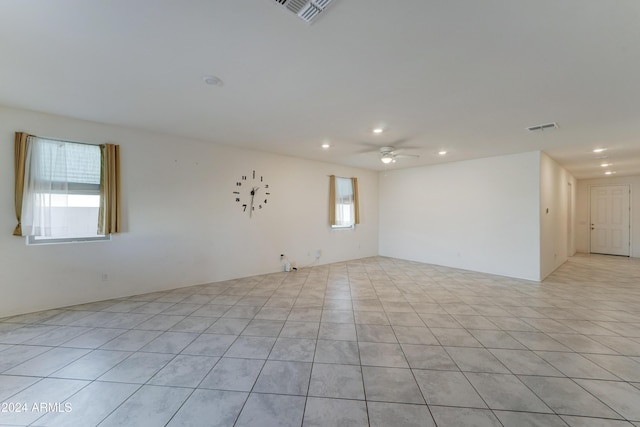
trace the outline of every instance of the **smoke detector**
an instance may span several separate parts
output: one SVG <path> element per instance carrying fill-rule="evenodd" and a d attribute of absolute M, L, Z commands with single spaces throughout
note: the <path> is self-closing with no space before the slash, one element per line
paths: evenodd
<path fill-rule="evenodd" d="M 325 10 L 332 1 L 333 0 L 272 0 L 295 14 L 301 19 L 307 23 L 310 24 Z"/>

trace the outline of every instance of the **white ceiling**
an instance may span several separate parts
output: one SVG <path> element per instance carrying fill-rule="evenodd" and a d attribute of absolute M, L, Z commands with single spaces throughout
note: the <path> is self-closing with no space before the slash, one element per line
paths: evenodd
<path fill-rule="evenodd" d="M 272 0 L 57 0 L 45 1 L 1 0 L 0 5 L 0 104 L 295 156 L 373 169 L 383 169 L 376 147 L 390 144 L 421 156 L 417 159 L 399 159 L 393 169 L 543 149 L 578 178 L 605 176 L 593 148 L 604 147 L 617 175 L 640 175 L 640 2 L 636 0 L 397 0 L 335 0 L 313 25 L 308 25 Z M 530 133 L 524 127 L 556 121 L 558 130 Z M 212 74 L 224 80 L 223 87 L 207 86 L 201 79 Z M 381 124 L 387 131 L 377 136 L 370 131 Z M 319 146 L 327 140 L 333 147 L 326 152 Z M 441 148 L 450 151 L 446 157 L 436 155 Z"/>

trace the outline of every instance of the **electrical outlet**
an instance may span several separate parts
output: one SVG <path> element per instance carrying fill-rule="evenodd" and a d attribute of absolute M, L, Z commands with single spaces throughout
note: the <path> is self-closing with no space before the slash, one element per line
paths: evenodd
<path fill-rule="evenodd" d="M 322 251 L 323 250 L 320 249 L 316 250 L 315 254 L 315 258 L 318 259 L 322 256 Z"/>
<path fill-rule="evenodd" d="M 109 280 L 108 274 L 106 273 L 102 273 L 101 275 L 101 279 L 104 283 L 105 282 Z"/>

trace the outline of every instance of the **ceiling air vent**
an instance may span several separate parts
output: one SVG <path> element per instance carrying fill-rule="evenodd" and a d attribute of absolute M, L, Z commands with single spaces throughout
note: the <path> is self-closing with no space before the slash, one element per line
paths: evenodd
<path fill-rule="evenodd" d="M 333 0 L 272 0 L 294 13 L 305 22 L 310 23 L 317 18 L 319 14 L 323 12 L 332 1 Z"/>
<path fill-rule="evenodd" d="M 543 131 L 549 129 L 553 129 L 558 128 L 558 127 L 557 123 L 553 122 L 554 123 L 550 123 L 532 126 L 525 128 L 529 131 Z"/>

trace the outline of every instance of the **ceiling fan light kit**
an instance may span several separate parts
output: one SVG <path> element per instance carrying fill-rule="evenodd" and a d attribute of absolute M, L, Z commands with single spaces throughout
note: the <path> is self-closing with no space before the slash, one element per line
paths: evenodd
<path fill-rule="evenodd" d="M 389 146 L 385 146 L 380 148 L 381 160 L 385 165 L 391 163 L 395 163 L 397 158 L 404 158 L 402 157 L 409 158 L 407 157 L 414 158 L 418 158 L 420 155 L 412 154 L 398 154 L 394 147 Z"/>

